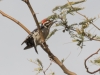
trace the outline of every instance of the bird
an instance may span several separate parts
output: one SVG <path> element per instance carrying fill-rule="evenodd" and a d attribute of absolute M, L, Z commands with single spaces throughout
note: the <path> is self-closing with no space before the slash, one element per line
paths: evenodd
<path fill-rule="evenodd" d="M 37 28 L 33 30 L 22 43 L 21 45 L 24 45 L 22 44 L 26 43 L 26 47 L 23 49 L 25 50 L 29 49 L 33 47 L 34 47 L 35 50 L 38 55 L 37 46 L 37 45 L 41 45 L 42 44 L 41 39 L 38 28 Z M 54 19 L 49 19 L 45 18 L 47 19 L 43 19 L 41 22 L 40 28 L 43 34 L 44 39 L 46 39 L 47 35 L 48 36 L 51 26 L 57 21 L 52 20 Z"/>

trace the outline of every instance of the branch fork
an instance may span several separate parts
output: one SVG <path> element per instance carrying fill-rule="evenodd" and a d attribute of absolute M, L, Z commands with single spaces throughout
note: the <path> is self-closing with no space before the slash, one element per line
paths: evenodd
<path fill-rule="evenodd" d="M 41 30 L 39 24 L 38 20 L 37 19 L 36 15 L 33 9 L 32 8 L 30 3 L 29 0 L 21 0 L 23 1 L 27 4 L 30 10 L 35 21 L 40 34 L 43 45 L 41 45 L 41 46 L 43 49 L 54 62 L 59 65 L 59 66 L 63 71 L 65 74 L 72 75 L 77 75 L 73 72 L 69 71 L 57 57 L 51 52 L 46 43 Z M 6 14 L 2 11 L 0 9 L 0 14 L 4 15 L 3 16 L 8 18 L 16 23 L 20 26 L 29 34 L 31 34 L 31 32 L 21 23 L 17 20 L 10 16 Z M 45 47 L 43 47 L 43 46 L 44 46 Z"/>

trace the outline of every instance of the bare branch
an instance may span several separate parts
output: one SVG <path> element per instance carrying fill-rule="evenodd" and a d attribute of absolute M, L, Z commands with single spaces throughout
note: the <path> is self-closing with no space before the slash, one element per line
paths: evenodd
<path fill-rule="evenodd" d="M 89 70 L 86 64 L 86 61 L 91 57 L 96 54 L 98 54 L 98 53 L 100 50 L 100 48 L 98 51 L 92 54 L 88 57 L 85 59 L 84 64 L 86 69 L 88 73 L 93 74 L 99 71 L 100 71 L 100 67 L 98 70 L 91 72 Z"/>
<path fill-rule="evenodd" d="M 41 31 L 40 28 L 37 18 L 29 2 L 29 0 L 23 0 L 28 6 L 29 7 L 31 12 L 33 16 L 37 26 L 39 30 L 42 41 L 44 43 L 44 47 L 42 44 L 41 46 L 45 52 L 49 55 L 50 58 L 55 61 L 55 63 L 59 65 L 60 67 L 64 72 L 65 73 L 69 75 L 76 75 L 76 74 L 68 70 L 63 64 L 62 62 L 61 64 L 61 62 L 57 57 L 53 55 L 53 52 L 52 54 L 46 43 L 43 36 Z M 30 32 L 25 26 L 15 19 L 10 16 L 6 14 L 0 10 L 0 13 L 4 16 L 8 18 L 16 23 L 20 26 L 29 34 L 30 34 Z"/>
<path fill-rule="evenodd" d="M 43 46 L 41 43 L 41 46 L 46 53 L 47 53 L 50 58 L 56 62 L 56 64 L 58 64 L 64 72 L 65 73 L 69 75 L 76 75 L 76 74 L 68 70 L 63 64 L 64 63 L 61 63 L 59 59 L 55 56 L 53 54 L 48 47 L 48 45 L 46 43 L 42 33 L 40 29 L 40 27 L 36 16 L 33 9 L 32 8 L 30 4 L 29 0 L 21 0 L 23 1 L 27 4 L 32 14 L 37 26 L 40 33 L 40 35 L 42 40 Z"/>
<path fill-rule="evenodd" d="M 42 47 L 44 51 L 48 53 L 48 55 L 55 63 L 58 64 L 60 68 L 64 71 L 64 73 L 69 75 L 76 75 L 75 73 L 68 70 L 64 65 L 57 57 L 53 55 L 47 46 L 46 48 Z M 42 45 L 41 45 L 42 46 Z M 47 51 L 48 51 L 48 52 Z"/>
<path fill-rule="evenodd" d="M 40 28 L 39 23 L 37 19 L 36 15 L 29 1 L 30 0 L 21 0 L 24 1 L 26 3 L 30 10 L 34 19 L 38 29 L 40 34 L 42 43 L 46 42 L 45 41 L 44 37 Z"/>
<path fill-rule="evenodd" d="M 2 11 L 0 9 L 0 12 L 3 16 L 8 18 L 16 23 L 21 27 L 29 34 L 30 34 L 30 32 L 24 25 L 14 18 L 8 15 Z"/>

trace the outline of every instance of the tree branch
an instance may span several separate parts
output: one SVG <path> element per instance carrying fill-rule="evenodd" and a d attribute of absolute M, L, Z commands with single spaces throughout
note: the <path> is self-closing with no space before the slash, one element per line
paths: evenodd
<path fill-rule="evenodd" d="M 43 48 L 43 49 L 54 62 L 59 65 L 59 66 L 63 71 L 65 74 L 72 75 L 77 75 L 75 73 L 68 70 L 63 64 L 57 57 L 53 55 L 53 52 L 52 54 L 48 47 L 45 48 L 41 46 L 43 45 L 40 46 Z M 48 52 L 47 53 L 47 51 L 48 51 Z"/>
<path fill-rule="evenodd" d="M 82 14 L 77 11 L 76 12 L 76 13 L 82 16 L 83 16 L 88 22 L 89 20 L 86 16 Z M 100 30 L 100 28 L 98 28 L 92 21 L 91 23 L 92 25 L 99 30 Z M 67 0 L 72 9 L 74 9 L 74 7 L 70 4 L 69 0 Z"/>
<path fill-rule="evenodd" d="M 59 66 L 64 72 L 65 73 L 69 75 L 77 75 L 73 72 L 69 71 L 57 57 L 53 55 L 53 54 L 48 47 L 45 41 L 41 31 L 40 28 L 37 18 L 29 2 L 29 0 L 23 0 L 26 4 L 27 2 L 28 7 L 29 7 L 31 12 L 33 16 L 37 26 L 39 30 L 42 41 L 44 44 L 44 48 L 42 44 L 41 46 L 43 49 L 48 55 L 51 59 L 55 61 L 55 63 L 59 65 Z M 30 34 L 30 31 L 21 23 L 17 20 L 10 16 L 6 14 L 0 10 L 0 13 L 4 16 L 8 18 L 16 23 L 20 26 L 29 34 Z"/>
<path fill-rule="evenodd" d="M 16 23 L 21 27 L 29 34 L 30 34 L 30 32 L 24 25 L 14 18 L 8 15 L 2 11 L 0 9 L 0 12 L 3 16 L 8 18 Z"/>
<path fill-rule="evenodd" d="M 94 55 L 99 53 L 98 52 L 100 51 L 100 48 L 98 51 L 92 54 L 88 57 L 85 59 L 84 64 L 86 69 L 88 73 L 93 74 L 99 71 L 100 71 L 100 67 L 99 69 L 92 72 L 90 72 L 86 64 L 86 61 Z"/>
<path fill-rule="evenodd" d="M 68 70 L 59 59 L 55 56 L 54 55 L 50 50 L 47 45 L 44 38 L 41 30 L 36 16 L 34 10 L 33 10 L 29 1 L 30 0 L 21 0 L 23 1 L 27 4 L 30 10 L 35 21 L 37 26 L 40 33 L 41 38 L 43 45 L 41 43 L 41 46 L 43 49 L 48 55 L 51 59 L 55 61 L 55 63 L 59 65 L 60 67 L 64 72 L 65 73 L 69 75 L 76 75 L 76 74 Z"/>
<path fill-rule="evenodd" d="M 42 43 L 46 42 L 45 41 L 44 37 L 40 28 L 40 26 L 38 20 L 34 11 L 32 8 L 31 4 L 30 4 L 29 0 L 21 0 L 24 1 L 26 3 L 30 10 L 34 19 L 38 29 L 40 34 Z"/>

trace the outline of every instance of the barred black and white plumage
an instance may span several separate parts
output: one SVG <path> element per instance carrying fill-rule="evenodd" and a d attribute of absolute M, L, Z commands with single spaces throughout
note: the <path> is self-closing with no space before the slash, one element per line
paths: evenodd
<path fill-rule="evenodd" d="M 40 38 L 39 31 L 40 30 L 36 29 L 32 31 L 30 35 L 29 34 L 25 40 L 24 40 L 22 44 L 25 43 L 26 43 L 26 48 L 25 46 L 24 50 L 29 49 L 33 47 L 34 47 L 35 50 L 38 55 L 37 47 L 36 49 L 37 45 L 40 45 L 42 43 Z M 43 34 L 45 40 L 47 36 L 48 36 L 50 28 L 55 22 L 47 20 L 46 22 L 42 23 L 42 26 L 41 24 L 40 28 Z"/>

